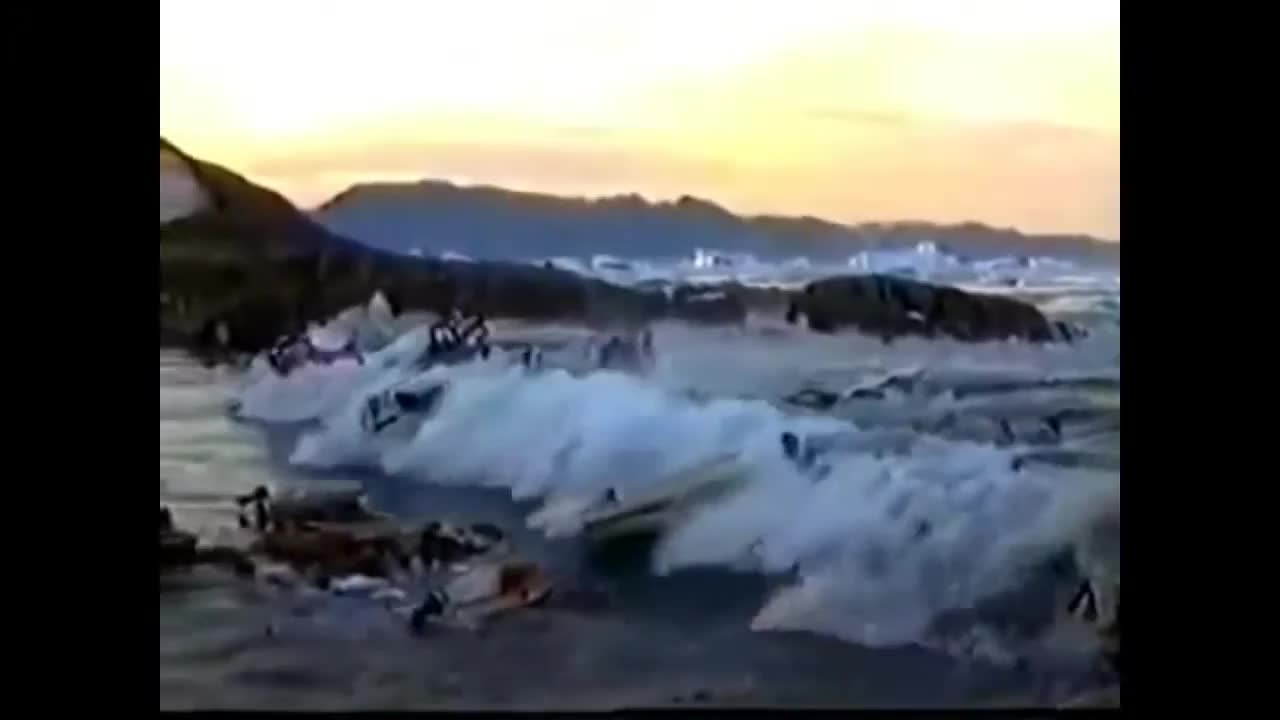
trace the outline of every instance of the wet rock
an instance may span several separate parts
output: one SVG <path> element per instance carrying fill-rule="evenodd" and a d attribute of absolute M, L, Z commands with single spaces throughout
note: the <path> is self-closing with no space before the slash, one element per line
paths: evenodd
<path fill-rule="evenodd" d="M 383 579 L 410 567 L 413 547 L 406 540 L 409 533 L 390 516 L 369 511 L 364 505 L 362 489 L 356 486 L 323 489 L 297 488 L 274 497 L 263 487 L 236 499 L 243 511 L 246 506 L 252 506 L 259 538 L 250 546 L 250 551 L 288 565 L 301 573 L 315 572 L 318 582 L 326 582 L 333 577 L 359 575 Z M 242 514 L 241 526 L 249 526 Z"/>
<path fill-rule="evenodd" d="M 399 546 L 383 537 L 365 538 L 328 530 L 291 530 L 265 533 L 251 546 L 251 551 L 276 561 L 285 563 L 301 571 L 308 570 L 317 572 L 316 581 L 323 590 L 331 586 L 331 578 L 355 575 L 383 578 L 388 576 L 399 559 Z"/>
<path fill-rule="evenodd" d="M 188 565 L 194 561 L 197 544 L 197 539 L 194 535 L 184 532 L 171 530 L 160 532 L 159 539 L 160 563 L 161 568 Z"/>
<path fill-rule="evenodd" d="M 159 548 L 159 570 L 161 574 L 188 570 L 201 565 L 220 567 L 228 569 L 241 576 L 253 576 L 255 572 L 255 565 L 245 554 L 234 548 L 217 546 L 209 547 L 201 547 L 196 536 L 192 533 L 175 528 L 170 510 L 161 505 L 158 540 Z"/>
<path fill-rule="evenodd" d="M 947 337 L 969 343 L 1016 338 L 1036 342 L 1051 342 L 1063 339 L 1041 312 L 1032 305 L 1010 297 L 980 294 L 889 275 L 871 274 L 827 278 L 810 283 L 792 297 L 787 319 L 795 323 L 802 314 L 813 331 L 834 332 L 846 327 L 889 340 L 898 336 Z"/>
<path fill-rule="evenodd" d="M 515 610 L 539 605 L 550 596 L 554 584 L 537 564 L 521 560 L 509 560 L 484 564 L 460 574 L 444 586 L 429 593 L 411 616 L 410 627 L 414 632 L 422 633 L 428 623 L 436 622 L 476 630 L 498 615 Z"/>
<path fill-rule="evenodd" d="M 433 521 L 424 528 L 420 534 L 417 552 L 424 566 L 428 568 L 451 565 L 485 553 L 501 545 L 506 536 L 500 529 L 490 524 L 482 523 L 467 527 L 459 527 L 448 523 Z"/>

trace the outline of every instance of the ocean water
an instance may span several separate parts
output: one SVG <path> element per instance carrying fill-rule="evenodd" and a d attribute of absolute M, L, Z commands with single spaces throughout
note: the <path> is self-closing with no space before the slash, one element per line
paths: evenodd
<path fill-rule="evenodd" d="M 535 261 L 624 285 L 647 283 L 712 283 L 733 280 L 749 285 L 795 287 L 820 277 L 851 273 L 887 273 L 974 289 L 1006 291 L 1010 288 L 1065 292 L 1110 292 L 1118 298 L 1120 279 L 1119 265 L 1041 256 L 1012 256 L 973 260 L 945 251 L 932 242 L 921 242 L 913 247 L 890 250 L 863 251 L 846 257 L 771 256 L 761 257 L 751 253 L 699 248 L 686 257 L 648 258 L 598 254 L 589 257 L 557 256 Z M 442 258 L 467 260 L 465 253 L 444 252 Z"/>
<path fill-rule="evenodd" d="M 972 263 L 923 247 L 910 252 L 853 258 L 841 269 L 798 259 L 774 263 L 702 252 L 681 262 L 597 260 L 577 269 L 623 282 L 704 278 L 787 285 L 830 273 L 872 269 L 1014 293 L 1091 330 L 1080 343 L 1041 347 L 1014 341 L 974 345 L 906 338 L 887 345 L 852 332 L 825 337 L 760 316 L 737 328 L 654 325 L 655 364 L 641 372 L 589 371 L 590 332 L 578 326 L 494 323 L 493 340 L 542 347 L 545 367 L 530 373 L 502 350 L 483 362 L 432 370 L 414 381 L 446 385 L 441 407 L 412 434 L 374 440 L 360 431 L 359 410 L 367 395 L 410 377 L 403 362 L 421 346 L 413 317 L 384 330 L 400 338 L 359 364 L 308 367 L 283 379 L 260 370 L 203 369 L 177 353 L 160 353 L 160 494 L 179 524 L 212 542 L 243 543 L 231 498 L 261 484 L 359 482 L 375 508 L 406 518 L 493 522 L 507 529 L 520 553 L 543 564 L 562 590 L 587 590 L 607 601 L 583 607 L 552 605 L 514 614 L 479 632 L 408 633 L 402 612 L 357 599 L 275 589 L 204 573 L 161 581 L 161 707 L 315 708 L 599 708 L 696 704 L 774 706 L 938 706 L 1053 703 L 1102 681 L 1092 637 L 1059 612 L 1082 573 L 1119 576 L 1119 271 L 1040 258 Z M 650 555 L 608 563 L 589 553 L 573 510 L 611 489 L 625 497 L 642 495 L 660 479 L 724 453 L 734 456 L 738 491 L 704 505 L 662 535 Z M 841 391 L 895 373 L 916 379 L 907 390 L 855 398 L 820 413 L 785 400 L 805 387 Z M 828 447 L 821 478 L 783 458 L 778 437 L 786 430 Z M 333 338 L 375 322 L 357 309 L 316 335 Z M 1063 418 L 1058 436 L 1044 434 L 1047 415 Z M 426 587 L 409 583 L 409 599 L 420 599 Z"/>

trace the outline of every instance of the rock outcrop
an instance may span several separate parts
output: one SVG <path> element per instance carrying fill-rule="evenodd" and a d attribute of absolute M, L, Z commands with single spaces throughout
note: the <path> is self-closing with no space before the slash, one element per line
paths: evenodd
<path fill-rule="evenodd" d="M 541 320 L 570 319 L 603 324 L 638 323 L 666 316 L 706 322 L 739 322 L 747 312 L 741 300 L 729 294 L 714 298 L 636 290 L 561 270 L 509 262 L 470 262 L 408 257 L 371 248 L 328 231 L 301 213 L 285 198 L 219 166 L 192 158 L 161 138 L 162 208 L 160 231 L 160 344 L 184 347 L 200 355 L 216 357 L 225 351 L 255 352 L 271 345 L 278 337 L 366 300 L 379 289 L 399 308 L 439 311 L 458 306 L 490 316 Z M 166 196 L 166 171 L 171 190 Z"/>
<path fill-rule="evenodd" d="M 192 166 L 171 147 L 166 147 L 162 141 L 160 152 L 160 220 L 161 224 L 195 213 L 208 207 L 210 200 L 199 181 L 194 175 Z"/>
<path fill-rule="evenodd" d="M 1034 342 L 1048 342 L 1071 339 L 1071 330 L 1054 326 L 1035 306 L 1010 297 L 972 293 L 950 287 L 934 285 L 896 276 L 871 274 L 826 278 L 810 283 L 792 297 L 787 319 L 794 321 L 803 313 L 810 328 L 819 332 L 834 332 L 845 327 L 855 328 L 867 334 L 889 339 L 905 335 L 931 337 L 944 336 L 963 341 L 976 342 L 1017 338 Z"/>

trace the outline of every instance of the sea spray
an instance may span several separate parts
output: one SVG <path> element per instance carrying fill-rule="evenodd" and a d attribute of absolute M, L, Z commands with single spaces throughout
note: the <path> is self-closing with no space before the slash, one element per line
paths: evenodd
<path fill-rule="evenodd" d="M 796 577 L 770 596 L 751 624 L 758 630 L 808 630 L 870 645 L 926 642 L 935 618 L 1009 589 L 1039 562 L 1077 541 L 1097 519 L 1118 510 L 1118 476 L 1045 467 L 1016 469 L 1012 460 L 1024 446 L 950 441 L 921 434 L 904 454 L 899 437 L 828 416 L 793 414 L 762 399 L 715 397 L 696 402 L 676 390 L 670 362 L 656 378 L 604 371 L 576 375 L 555 367 L 532 373 L 500 351 L 488 360 L 418 372 L 405 359 L 420 352 L 421 341 L 403 337 L 369 358 L 364 366 L 311 371 L 286 378 L 264 374 L 245 390 L 274 401 L 245 404 L 263 419 L 313 417 L 320 427 L 303 435 L 290 461 L 309 466 L 361 465 L 438 484 L 503 486 L 517 499 L 544 499 L 544 515 L 533 514 L 531 524 L 556 533 L 569 532 L 609 490 L 624 498 L 700 463 L 730 453 L 743 466 L 743 489 L 694 509 L 666 528 L 653 556 L 653 570 L 660 574 L 697 566 L 719 566 Z M 447 387 L 438 406 L 410 435 L 389 440 L 371 435 L 359 422 L 367 397 L 411 379 L 419 385 L 437 383 Z M 783 456 L 779 437 L 783 433 L 856 436 L 858 442 L 839 443 L 823 460 L 831 469 L 821 480 L 800 470 Z M 955 404 L 954 392 L 944 392 L 918 401 L 924 406 Z M 914 407 L 907 395 L 888 419 Z"/>

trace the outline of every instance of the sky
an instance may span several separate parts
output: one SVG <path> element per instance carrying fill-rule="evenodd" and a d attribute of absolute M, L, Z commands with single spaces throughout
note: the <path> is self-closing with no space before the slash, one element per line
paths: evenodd
<path fill-rule="evenodd" d="M 696 194 L 740 213 L 810 215 L 849 223 L 892 220 L 977 221 L 1034 232 L 1079 232 L 1119 241 L 1120 151 L 1119 2 L 1014 0 L 519 0 L 163 0 L 160 10 L 160 133 L 189 153 L 236 170 L 308 207 L 358 182 L 439 179 L 569 195 L 598 196 L 637 192 L 655 201 Z"/>

